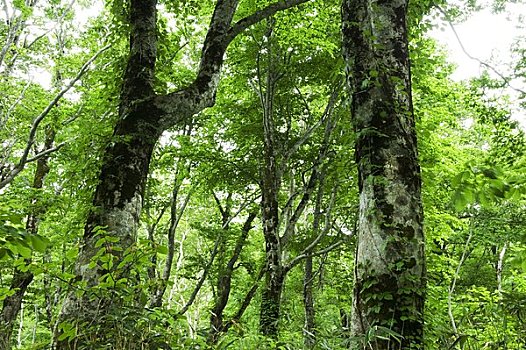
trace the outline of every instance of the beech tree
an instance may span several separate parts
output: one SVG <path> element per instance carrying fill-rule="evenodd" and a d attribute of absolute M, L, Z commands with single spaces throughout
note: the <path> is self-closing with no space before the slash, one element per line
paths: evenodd
<path fill-rule="evenodd" d="M 106 149 L 97 188 L 94 195 L 93 208 L 87 219 L 83 240 L 76 266 L 77 277 L 89 287 L 97 286 L 103 276 L 114 272 L 113 266 L 118 266 L 124 256 L 130 252 L 136 239 L 145 185 L 152 153 L 162 132 L 183 122 L 214 103 L 226 49 L 233 39 L 251 25 L 277 12 L 303 3 L 308 0 L 288 0 L 274 3 L 234 23 L 233 19 L 238 5 L 238 0 L 220 0 L 216 3 L 203 46 L 200 63 L 194 81 L 187 86 L 167 94 L 159 95 L 154 92 L 155 68 L 157 53 L 157 0 L 131 0 L 128 7 L 130 31 L 129 55 L 124 75 L 119 106 L 119 119 L 114 129 L 113 139 Z M 75 322 L 85 323 L 95 319 L 102 320 L 115 301 L 110 298 L 97 296 L 88 292 L 79 297 L 76 293 L 71 293 L 64 303 L 60 317 L 61 323 Z M 101 246 L 97 244 L 105 235 L 112 241 L 111 254 L 117 259 L 103 268 L 89 267 Z M 76 348 L 87 341 L 81 337 L 61 337 L 62 331 L 57 331 L 56 349 Z M 121 269 L 113 279 L 127 278 L 125 269 Z M 103 341 L 104 333 L 90 334 L 90 338 Z"/>
<path fill-rule="evenodd" d="M 345 0 L 342 7 L 343 23 L 343 47 L 352 102 L 351 110 L 356 136 L 355 156 L 358 167 L 360 199 L 355 269 L 352 316 L 350 327 L 352 335 L 375 349 L 410 349 L 423 348 L 423 315 L 425 284 L 425 273 L 423 219 L 421 196 L 421 178 L 417 152 L 416 132 L 413 112 L 406 18 L 408 1 L 404 0 L 381 2 L 366 0 Z"/>

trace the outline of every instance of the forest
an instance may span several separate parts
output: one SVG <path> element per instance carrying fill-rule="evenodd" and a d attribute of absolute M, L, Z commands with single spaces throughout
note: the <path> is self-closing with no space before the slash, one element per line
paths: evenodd
<path fill-rule="evenodd" d="M 507 16 L 524 35 L 524 23 L 511 6 L 526 5 L 518 0 L 2 0 L 0 16 L 0 350 L 17 349 L 238 349 L 469 350 L 526 349 L 526 140 L 520 118 L 526 116 L 526 36 L 516 35 L 506 67 L 471 57 L 482 73 L 470 79 L 453 79 L 455 66 L 430 32 L 438 27 L 454 27 L 484 9 Z"/>

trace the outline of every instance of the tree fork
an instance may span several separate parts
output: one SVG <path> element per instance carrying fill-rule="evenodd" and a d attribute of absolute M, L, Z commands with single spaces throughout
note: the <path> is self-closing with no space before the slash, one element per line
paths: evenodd
<path fill-rule="evenodd" d="M 157 51 L 156 22 L 156 0 L 129 0 L 130 50 L 120 97 L 119 112 L 119 121 L 115 127 L 113 139 L 105 151 L 102 168 L 93 202 L 93 208 L 88 217 L 75 269 L 78 280 L 82 281 L 90 287 L 96 286 L 103 275 L 108 272 L 98 268 L 92 269 L 88 267 L 99 250 L 95 246 L 101 229 L 110 237 L 119 239 L 113 244 L 120 249 L 110 252 L 117 260 L 115 267 L 125 251 L 134 244 L 141 211 L 145 184 L 148 175 L 151 156 L 156 143 L 164 130 L 179 125 L 204 109 L 213 106 L 225 52 L 232 40 L 250 26 L 278 12 L 308 1 L 304 0 L 284 0 L 271 4 L 232 24 L 239 0 L 217 0 L 201 53 L 201 59 L 195 80 L 187 86 L 166 95 L 156 95 L 153 89 Z M 109 314 L 110 308 L 119 308 L 108 296 L 98 296 L 89 292 L 79 297 L 72 293 L 67 296 L 59 317 L 59 323 L 79 324 L 97 319 L 100 332 L 89 336 L 102 342 L 108 335 L 100 321 Z M 88 340 L 73 334 L 60 342 L 62 332 L 59 326 L 54 338 L 56 349 L 74 349 L 88 345 L 93 346 Z"/>

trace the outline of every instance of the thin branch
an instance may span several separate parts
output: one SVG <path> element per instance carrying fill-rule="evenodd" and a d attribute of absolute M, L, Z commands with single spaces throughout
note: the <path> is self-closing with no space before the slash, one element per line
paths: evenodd
<path fill-rule="evenodd" d="M 267 270 L 265 266 L 261 267 L 257 276 L 252 286 L 235 314 L 224 326 L 223 332 L 227 332 L 230 327 L 239 321 L 244 313 L 248 307 L 256 292 L 259 287 L 259 283 L 262 278 Z"/>
<path fill-rule="evenodd" d="M 7 122 L 12 112 L 16 107 L 23 99 L 25 97 L 25 93 L 30 86 L 32 82 L 32 80 L 28 80 L 27 84 L 26 84 L 18 97 L 13 103 L 7 110 L 0 124 L 3 128 Z"/>
<path fill-rule="evenodd" d="M 221 240 L 221 234 L 217 238 L 209 260 L 202 274 L 189 299 L 182 309 L 176 315 L 183 315 L 189 308 L 195 300 L 207 276 L 212 265 L 216 255 L 217 255 L 218 251 L 219 244 Z"/>
<path fill-rule="evenodd" d="M 48 155 L 57 151 L 66 144 L 63 142 L 56 146 L 45 150 L 30 158 L 26 159 L 24 166 L 29 163 L 36 161 Z M 0 189 L 8 184 L 22 171 L 24 167 L 17 166 L 12 169 L 7 175 L 3 176 L 3 180 L 0 181 Z"/>
<path fill-rule="evenodd" d="M 39 153 L 32 157 L 27 159 L 26 162 L 26 164 L 37 160 L 51 153 L 53 153 L 57 151 L 61 148 L 67 143 L 63 142 L 54 147 L 50 148 Z"/>
<path fill-rule="evenodd" d="M 468 238 L 465 243 L 464 249 L 460 260 L 456 269 L 455 274 L 452 281 L 448 291 L 448 300 L 447 298 L 448 306 L 448 313 L 453 330 L 455 334 L 458 334 L 458 330 L 456 324 L 452 310 L 452 296 L 454 292 L 456 285 L 457 280 L 460 272 L 460 268 L 466 259 L 468 255 L 468 248 L 470 243 L 473 236 L 473 230 L 474 229 L 470 228 Z"/>
<path fill-rule="evenodd" d="M 302 260 L 308 257 L 313 257 L 325 254 L 329 252 L 330 252 L 344 243 L 344 240 L 338 240 L 338 241 L 323 249 L 312 253 L 308 253 L 308 252 L 301 254 L 294 258 L 286 267 L 285 271 L 288 272 L 294 267 Z"/>
<path fill-rule="evenodd" d="M 291 262 L 287 264 L 284 268 L 285 273 L 289 271 L 301 261 L 307 257 L 312 256 L 316 256 L 322 254 L 335 248 L 341 244 L 343 240 L 332 245 L 327 248 L 322 250 L 315 253 L 310 253 L 318 244 L 325 235 L 329 232 L 332 227 L 331 221 L 331 217 L 332 209 L 334 205 L 337 191 L 337 186 L 334 186 L 333 189 L 330 202 L 328 207 L 326 211 L 324 228 L 316 238 L 294 258 Z M 328 250 L 326 249 L 333 247 L 333 248 Z M 320 186 L 320 191 L 322 190 Z"/>
<path fill-rule="evenodd" d="M 161 210 L 159 214 L 152 224 L 147 226 L 149 226 L 147 230 L 148 234 L 148 238 L 150 242 L 152 249 L 154 249 L 156 245 L 154 234 L 158 225 L 160 222 L 169 205 L 164 205 Z M 151 280 L 155 279 L 157 274 L 156 272 L 157 258 L 157 253 L 153 253 L 150 261 L 151 265 L 148 267 L 147 272 L 148 275 Z M 151 220 L 152 218 L 149 210 L 146 210 L 147 217 Z"/>
<path fill-rule="evenodd" d="M 220 212 L 221 216 L 223 219 L 228 216 L 227 213 L 223 207 L 220 200 L 217 196 L 215 192 L 213 191 L 212 190 L 212 194 L 215 201 L 218 207 L 218 209 Z"/>
<path fill-rule="evenodd" d="M 302 103 L 303 103 L 305 109 L 309 118 L 309 119 L 313 117 L 313 115 L 310 109 L 310 107 L 306 98 L 301 91 L 297 86 L 294 86 L 294 88 L 298 94 Z"/>
<path fill-rule="evenodd" d="M 251 204 L 261 196 L 261 195 L 258 190 L 254 193 L 253 193 L 251 198 L 247 198 L 245 201 L 235 213 L 222 225 L 221 229 L 225 229 L 236 216 L 249 205 Z"/>
<path fill-rule="evenodd" d="M 84 104 L 82 104 L 72 116 L 66 120 L 61 123 L 64 127 L 65 126 L 71 123 L 77 119 L 80 115 L 82 110 L 83 110 Z M 103 113 L 100 118 L 103 119 L 109 115 L 111 113 L 108 111 L 104 113 Z"/>
<path fill-rule="evenodd" d="M 238 259 L 240 255 L 247 237 L 249 233 L 252 228 L 252 224 L 257 215 L 258 214 L 254 212 L 250 212 L 244 224 L 242 229 L 242 233 L 238 239 L 235 246 L 234 251 L 227 265 L 226 269 L 229 274 L 228 278 L 231 278 L 232 271 L 234 270 L 234 266 Z"/>
<path fill-rule="evenodd" d="M 29 153 L 34 142 L 37 131 L 40 124 L 58 102 L 74 85 L 88 70 L 89 66 L 105 51 L 109 49 L 111 45 L 107 45 L 101 49 L 90 58 L 81 68 L 77 74 L 53 99 L 33 122 L 29 134 L 27 143 L 23 153 L 18 163 L 6 177 L 5 179 L 0 182 L 0 189 L 4 187 L 11 182 L 18 173 L 23 170 L 26 164 L 30 161 L 36 160 L 43 156 L 42 153 L 31 158 L 29 158 Z"/>
<path fill-rule="evenodd" d="M 487 68 L 496 74 L 500 78 L 502 79 L 505 84 L 510 88 L 514 90 L 523 94 L 526 94 L 526 91 L 516 87 L 512 85 L 509 78 L 505 76 L 501 73 L 494 67 L 488 63 L 478 58 L 473 56 L 468 52 L 458 34 L 456 30 L 454 25 L 445 11 L 439 6 L 435 5 L 439 12 L 441 12 L 444 16 L 446 21 L 453 32 L 461 49 L 468 58 L 477 62 L 481 65 Z"/>
<path fill-rule="evenodd" d="M 508 242 L 505 242 L 505 243 L 501 250 L 499 255 L 499 259 L 497 265 L 497 278 L 498 292 L 500 296 L 502 293 L 502 275 L 503 269 L 504 259 L 508 246 Z"/>
<path fill-rule="evenodd" d="M 307 2 L 312 0 L 289 0 L 287 1 L 281 1 L 270 5 L 240 20 L 234 24 L 231 28 L 228 33 L 229 41 L 233 40 L 236 36 L 243 32 L 247 28 L 271 16 L 280 11 L 288 9 Z"/>
<path fill-rule="evenodd" d="M 305 132 L 299 140 L 284 154 L 281 167 L 280 168 L 280 172 L 283 172 L 288 159 L 297 152 L 298 149 L 309 139 L 313 132 L 319 128 L 327 118 L 331 117 L 338 97 L 340 92 L 341 86 L 340 82 L 333 90 L 321 118 Z"/>

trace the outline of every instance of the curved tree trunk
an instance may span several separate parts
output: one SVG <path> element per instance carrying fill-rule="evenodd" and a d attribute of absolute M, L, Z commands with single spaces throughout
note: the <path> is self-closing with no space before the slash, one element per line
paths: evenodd
<path fill-rule="evenodd" d="M 352 94 L 352 114 L 357 139 L 355 156 L 359 171 L 360 202 L 356 258 L 353 309 L 351 324 L 351 335 L 360 339 L 368 338 L 367 349 L 423 349 L 423 314 L 425 279 L 423 223 L 423 213 L 421 199 L 421 182 L 412 104 L 407 32 L 406 28 L 407 0 L 380 1 L 366 0 L 344 0 L 342 9 L 343 21 L 344 55 L 347 63 L 348 81 Z"/>

